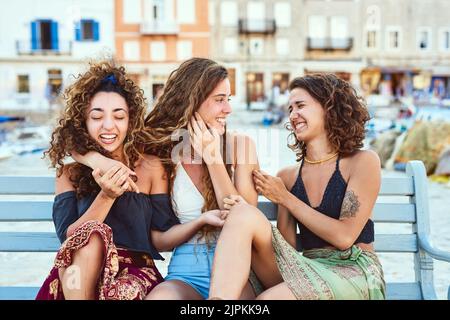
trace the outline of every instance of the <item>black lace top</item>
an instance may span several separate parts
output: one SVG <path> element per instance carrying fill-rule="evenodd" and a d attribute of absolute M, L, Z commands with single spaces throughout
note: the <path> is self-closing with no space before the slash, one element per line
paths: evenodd
<path fill-rule="evenodd" d="M 347 184 L 340 172 L 339 165 L 340 157 L 338 157 L 336 164 L 336 168 L 329 181 L 324 192 L 322 200 L 319 206 L 314 208 L 312 208 L 334 219 L 339 219 L 343 200 L 346 192 Z M 300 246 L 299 250 L 305 250 L 317 248 L 321 248 L 332 245 L 315 234 L 298 221 L 297 221 L 300 233 Z M 296 196 L 296 197 L 311 207 L 301 175 L 302 171 L 303 163 L 302 161 L 299 171 L 298 177 L 290 192 Z M 374 241 L 374 226 L 373 221 L 369 219 L 360 234 L 354 243 L 370 243 Z"/>
<path fill-rule="evenodd" d="M 147 195 L 142 193 L 126 192 L 116 199 L 107 216 L 104 223 L 111 227 L 113 234 L 113 240 L 116 246 L 133 251 L 149 253 L 154 259 L 164 260 L 154 247 L 151 241 L 150 232 L 151 229 L 166 231 L 174 225 L 180 223 L 172 209 L 169 194 L 157 194 Z M 53 206 L 53 219 L 57 235 L 62 243 L 66 238 L 67 228 L 86 212 L 96 198 L 96 194 L 77 199 L 75 191 L 69 191 L 56 195 Z"/>

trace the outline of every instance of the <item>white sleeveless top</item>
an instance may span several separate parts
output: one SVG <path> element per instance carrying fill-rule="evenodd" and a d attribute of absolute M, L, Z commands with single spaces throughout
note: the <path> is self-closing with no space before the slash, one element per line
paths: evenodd
<path fill-rule="evenodd" d="M 191 179 L 180 162 L 176 165 L 176 175 L 173 183 L 172 200 L 172 206 L 181 223 L 186 223 L 196 219 L 202 214 L 202 210 L 204 203 L 204 198 Z M 193 244 L 198 243 L 205 243 L 205 237 L 199 239 L 201 235 L 201 232 L 199 232 L 191 238 L 187 243 Z M 215 234 L 217 239 L 219 232 Z"/>

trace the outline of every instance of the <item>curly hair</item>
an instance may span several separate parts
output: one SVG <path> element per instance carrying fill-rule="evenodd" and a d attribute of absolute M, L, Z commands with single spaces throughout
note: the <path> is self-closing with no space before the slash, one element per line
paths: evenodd
<path fill-rule="evenodd" d="M 348 155 L 362 148 L 365 135 L 365 123 L 371 119 L 364 100 L 349 83 L 339 78 L 333 74 L 323 73 L 298 77 L 292 80 L 289 86 L 290 91 L 299 88 L 306 90 L 323 108 L 325 112 L 325 128 L 328 140 L 335 151 L 339 152 L 343 156 Z M 297 139 L 294 131 L 290 123 L 286 123 L 286 128 L 291 132 L 288 137 L 288 147 L 292 149 L 296 154 L 298 162 L 306 156 L 306 143 Z"/>
<path fill-rule="evenodd" d="M 61 176 L 65 167 L 63 160 L 74 151 L 82 155 L 90 151 L 96 151 L 111 158 L 111 154 L 102 147 L 89 135 L 86 125 L 86 113 L 91 101 L 95 94 L 102 91 L 119 93 L 125 100 L 129 109 L 129 119 L 128 130 L 124 142 L 124 161 L 126 165 L 133 169 L 137 160 L 141 157 L 143 141 L 147 138 L 143 133 L 146 108 L 147 104 L 142 91 L 127 75 L 124 67 L 116 65 L 115 60 L 103 60 L 97 62 L 93 61 L 89 63 L 89 68 L 86 72 L 75 77 L 76 81 L 66 89 L 63 95 L 65 102 L 65 107 L 51 136 L 50 147 L 43 155 L 49 158 L 52 167 L 57 168 L 57 176 Z M 92 169 L 79 163 L 68 166 L 69 177 L 75 188 L 79 198 L 101 190 L 92 176 Z"/>
<path fill-rule="evenodd" d="M 211 60 L 203 58 L 193 58 L 184 62 L 170 74 L 162 93 L 145 121 L 146 132 L 148 136 L 145 147 L 146 153 L 157 155 L 161 160 L 166 170 L 169 181 L 169 190 L 173 189 L 173 183 L 176 174 L 175 165 L 172 160 L 172 151 L 179 141 L 173 141 L 173 135 L 180 129 L 186 129 L 189 122 L 195 113 L 219 83 L 228 77 L 228 72 L 224 67 Z M 203 174 L 202 183 L 204 187 L 203 196 L 205 200 L 202 212 L 219 208 L 211 179 L 205 164 L 203 162 Z M 206 225 L 202 230 L 202 235 L 209 239 L 209 231 L 214 229 Z M 226 146 L 226 131 L 222 143 L 222 157 L 226 156 L 225 150 Z M 227 163 L 226 168 L 230 178 L 232 173 L 232 165 Z"/>

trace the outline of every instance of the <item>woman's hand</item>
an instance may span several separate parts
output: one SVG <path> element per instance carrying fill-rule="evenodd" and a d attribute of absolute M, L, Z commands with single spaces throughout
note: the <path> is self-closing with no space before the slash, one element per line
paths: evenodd
<path fill-rule="evenodd" d="M 204 224 L 207 224 L 216 227 L 222 227 L 224 224 L 229 212 L 228 210 L 221 210 L 215 209 L 217 210 L 211 210 L 203 213 L 200 218 L 201 218 Z"/>
<path fill-rule="evenodd" d="M 225 209 L 229 210 L 235 205 L 241 203 L 247 204 L 246 200 L 243 197 L 239 195 L 231 195 L 223 199 Z"/>
<path fill-rule="evenodd" d="M 202 157 L 206 164 L 220 163 L 222 159 L 220 151 L 220 136 L 214 128 L 209 129 L 201 117 L 199 113 L 196 112 L 194 116 L 188 125 L 189 135 L 190 133 L 190 142 L 196 153 Z"/>
<path fill-rule="evenodd" d="M 270 175 L 260 170 L 253 170 L 253 178 L 255 185 L 255 189 L 264 196 L 271 201 L 277 204 L 281 204 L 282 201 L 286 199 L 288 191 L 281 178 L 277 177 L 270 176 Z"/>
<path fill-rule="evenodd" d="M 130 185 L 128 180 L 129 178 L 129 174 L 127 170 L 118 166 L 112 166 L 106 173 L 102 174 L 101 170 L 97 168 L 98 169 L 93 170 L 92 174 L 95 180 L 100 187 L 102 192 L 110 199 L 114 199 L 120 196 L 129 189 Z"/>
<path fill-rule="evenodd" d="M 139 189 L 133 179 L 134 178 L 136 177 L 136 173 L 133 171 L 120 161 L 109 158 L 101 155 L 95 163 L 95 167 L 92 169 L 96 169 L 96 168 L 100 169 L 100 172 L 106 172 L 114 167 L 117 167 L 127 172 L 128 176 L 126 180 L 128 183 L 128 187 L 127 191 L 133 191 L 139 193 Z"/>

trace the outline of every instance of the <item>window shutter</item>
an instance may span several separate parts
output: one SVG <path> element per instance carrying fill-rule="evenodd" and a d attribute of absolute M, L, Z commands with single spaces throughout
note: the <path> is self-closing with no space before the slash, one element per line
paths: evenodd
<path fill-rule="evenodd" d="M 35 21 L 31 22 L 31 46 L 33 51 L 36 50 L 40 49 L 40 44 L 38 31 L 39 23 L 38 21 Z"/>
<path fill-rule="evenodd" d="M 95 41 L 99 41 L 99 22 L 98 22 L 94 20 L 92 21 L 93 31 L 93 40 Z"/>
<path fill-rule="evenodd" d="M 59 50 L 58 30 L 58 23 L 54 21 L 52 21 L 51 24 L 51 46 L 53 50 Z"/>
<path fill-rule="evenodd" d="M 81 41 L 82 39 L 82 33 L 81 35 L 82 29 L 82 21 L 78 21 L 77 23 L 76 21 L 75 28 L 75 40 L 77 41 Z"/>

